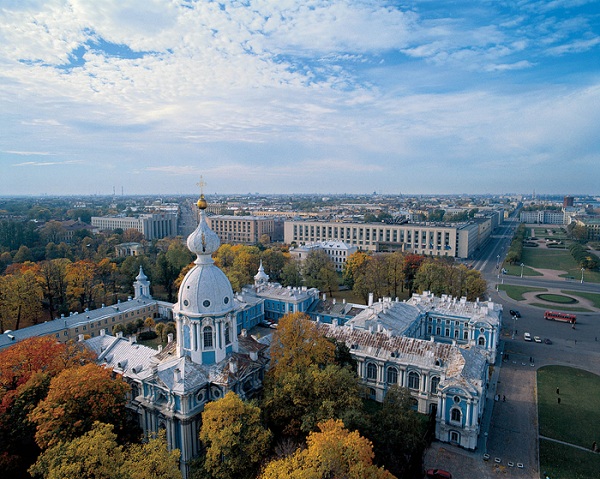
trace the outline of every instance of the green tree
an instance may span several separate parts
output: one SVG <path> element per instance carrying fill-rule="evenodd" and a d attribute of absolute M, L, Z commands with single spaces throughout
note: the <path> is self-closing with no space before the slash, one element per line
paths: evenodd
<path fill-rule="evenodd" d="M 265 429 L 260 422 L 261 412 L 257 406 L 243 402 L 234 392 L 228 392 L 222 399 L 207 403 L 202 414 L 202 425 L 199 436 L 205 447 L 204 466 L 204 477 L 219 479 L 250 479 L 255 477 L 261 462 L 267 453 L 272 436 L 269 430 Z"/>
<path fill-rule="evenodd" d="M 309 251 L 303 262 L 302 267 L 302 274 L 305 282 L 308 287 L 314 287 L 323 290 L 328 290 L 331 279 L 330 271 L 335 275 L 335 269 L 333 263 L 325 251 L 319 249 Z"/>
<path fill-rule="evenodd" d="M 288 286 L 297 287 L 302 286 L 303 281 L 300 266 L 298 262 L 294 260 L 289 260 L 284 266 L 282 270 L 281 277 L 281 281 L 282 285 L 286 287 Z"/>

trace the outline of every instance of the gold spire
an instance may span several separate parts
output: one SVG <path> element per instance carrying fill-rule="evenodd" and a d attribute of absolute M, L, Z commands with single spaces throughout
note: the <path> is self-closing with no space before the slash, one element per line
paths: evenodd
<path fill-rule="evenodd" d="M 200 210 L 205 210 L 208 206 L 204 196 L 203 189 L 206 184 L 203 179 L 203 178 L 201 174 L 200 181 L 196 185 L 200 187 L 201 195 L 200 193 L 200 198 L 197 202 L 197 205 Z"/>

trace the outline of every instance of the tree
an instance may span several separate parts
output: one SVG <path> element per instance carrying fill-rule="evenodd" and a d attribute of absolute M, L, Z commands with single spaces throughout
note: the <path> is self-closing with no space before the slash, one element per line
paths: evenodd
<path fill-rule="evenodd" d="M 319 249 L 309 251 L 302 265 L 302 272 L 305 283 L 309 287 L 314 287 L 323 290 L 328 290 L 331 279 L 329 272 L 333 272 L 335 276 L 335 269 L 333 263 L 325 251 Z"/>
<path fill-rule="evenodd" d="M 59 259 L 48 260 L 37 264 L 37 274 L 40 279 L 44 298 L 44 306 L 48 309 L 49 320 L 55 319 L 55 314 L 59 312 L 68 313 L 67 296 L 67 266 L 72 262 L 64 258 L 57 258 Z"/>
<path fill-rule="evenodd" d="M 373 447 L 378 464 L 384 464 L 389 471 L 399 477 L 419 477 L 421 472 L 422 457 L 427 444 L 427 426 L 422 417 L 412 409 L 412 399 L 410 393 L 407 389 L 394 386 L 388 389 L 381 409 L 371 415 L 368 436 L 373 442 Z"/>
<path fill-rule="evenodd" d="M 349 256 L 344 264 L 343 273 L 343 280 L 345 285 L 351 288 L 354 288 L 354 283 L 359 276 L 364 273 L 366 265 L 371 258 L 368 254 L 358 251 Z"/>
<path fill-rule="evenodd" d="M 18 250 L 16 254 L 14 255 L 13 260 L 14 263 L 22 263 L 28 261 L 33 261 L 33 256 L 30 249 L 26 246 L 25 245 L 21 245 Z"/>
<path fill-rule="evenodd" d="M 396 477 L 387 471 L 374 465 L 373 460 L 374 455 L 371 442 L 355 431 L 351 432 L 344 428 L 342 421 L 330 419 L 319 424 L 320 432 L 312 432 L 307 439 L 307 448 L 298 450 L 292 455 L 269 463 L 260 477 L 262 479 L 300 479 L 313 478 L 350 479 L 392 479 Z"/>
<path fill-rule="evenodd" d="M 259 466 L 268 450 L 271 439 L 271 432 L 263 427 L 260 420 L 261 412 L 257 406 L 243 402 L 234 392 L 228 392 L 223 398 L 216 401 L 207 403 L 202 414 L 202 425 L 199 436 L 206 449 L 203 468 L 206 473 L 205 477 L 220 479 L 249 479 L 255 477 Z"/>
<path fill-rule="evenodd" d="M 297 287 L 302 286 L 302 278 L 301 269 L 299 263 L 295 260 L 289 260 L 284 266 L 282 270 L 281 277 L 281 281 L 282 285 L 286 287 L 288 286 Z"/>
<path fill-rule="evenodd" d="M 62 441 L 68 441 L 90 430 L 95 420 L 114 424 L 119 428 L 124 425 L 126 396 L 129 387 L 120 376 L 116 376 L 113 380 L 111 371 L 95 364 L 87 364 L 83 366 L 63 370 L 59 375 L 52 379 L 47 397 L 30 414 L 29 419 L 38 425 L 35 436 L 37 444 L 43 449 L 54 446 Z"/>
<path fill-rule="evenodd" d="M 59 221 L 51 220 L 46 223 L 42 228 L 40 232 L 42 237 L 48 242 L 51 242 L 56 244 L 60 242 L 63 238 L 66 232 L 65 228 Z"/>
<path fill-rule="evenodd" d="M 42 303 L 43 293 L 42 288 L 33 268 L 22 266 L 12 274 L 5 275 L 0 278 L 0 334 L 8 329 L 13 330 L 19 329 L 23 326 L 27 326 L 38 323 L 42 315 Z"/>
<path fill-rule="evenodd" d="M 168 450 L 165 431 L 164 430 L 156 434 L 150 435 L 145 443 L 141 444 L 134 444 L 129 447 L 126 452 L 124 461 L 121 467 L 121 472 L 125 479 L 181 479 L 182 475 L 179 466 L 180 453 L 179 449 Z"/>
<path fill-rule="evenodd" d="M 266 377 L 264 391 L 264 407 L 266 416 L 273 429 L 292 436 L 298 436 L 312 431 L 320 420 L 335 417 L 342 417 L 361 408 L 359 381 L 353 369 L 333 363 L 337 346 L 319 333 L 315 324 L 302 313 L 294 313 L 283 316 L 271 342 L 271 356 L 272 366 Z"/>
<path fill-rule="evenodd" d="M 42 477 L 46 479 L 129 479 L 119 470 L 123 462 L 123 449 L 117 442 L 117 436 L 113 431 L 114 427 L 110 424 L 95 421 L 88 432 L 79 437 L 75 437 L 70 441 L 60 441 L 49 448 L 41 454 L 37 461 L 29 470 L 33 477 Z"/>
<path fill-rule="evenodd" d="M 74 367 L 92 361 L 94 354 L 75 343 L 60 344 L 50 337 L 35 337 L 21 341 L 10 347 L 0 351 L 0 469 L 18 478 L 34 460 L 38 452 L 34 439 L 36 424 L 30 421 L 29 415 L 46 396 L 49 389 L 51 379 L 66 368 Z"/>
<path fill-rule="evenodd" d="M 95 297 L 98 291 L 98 268 L 96 264 L 89 260 L 82 260 L 68 264 L 66 268 L 67 294 L 70 308 L 75 309 L 84 310 L 86 307 L 91 309 L 95 307 Z"/>

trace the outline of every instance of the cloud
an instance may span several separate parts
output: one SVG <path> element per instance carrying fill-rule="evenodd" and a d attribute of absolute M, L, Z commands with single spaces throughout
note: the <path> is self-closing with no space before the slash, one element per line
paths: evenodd
<path fill-rule="evenodd" d="M 49 152 L 44 152 L 36 151 L 38 152 L 26 151 L 18 151 L 6 150 L 8 151 L 4 151 L 4 153 L 22 156 L 52 156 L 56 154 Z"/>
<path fill-rule="evenodd" d="M 11 166 L 20 167 L 34 167 L 43 166 L 70 165 L 74 165 L 85 164 L 85 162 L 80 160 L 65 160 L 67 161 L 49 162 L 37 162 L 33 161 L 14 164 Z"/>

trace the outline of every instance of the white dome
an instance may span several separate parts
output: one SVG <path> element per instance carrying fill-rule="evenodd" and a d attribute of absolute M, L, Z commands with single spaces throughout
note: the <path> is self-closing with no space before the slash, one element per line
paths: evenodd
<path fill-rule="evenodd" d="M 210 263 L 205 263 L 197 264 L 187 273 L 182 282 L 179 291 L 178 299 L 179 313 L 195 317 L 207 315 L 214 316 L 223 315 L 233 310 L 233 292 L 230 282 L 222 270 L 213 264 L 211 259 Z"/>
<path fill-rule="evenodd" d="M 200 256 L 203 255 L 211 255 L 218 250 L 220 243 L 218 235 L 211 230 L 206 220 L 204 210 L 200 210 L 200 220 L 197 228 L 191 233 L 187 239 L 187 245 L 190 251 Z"/>

